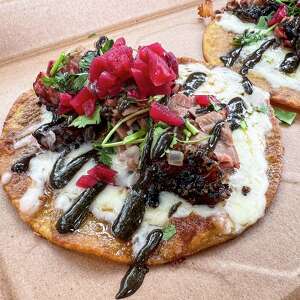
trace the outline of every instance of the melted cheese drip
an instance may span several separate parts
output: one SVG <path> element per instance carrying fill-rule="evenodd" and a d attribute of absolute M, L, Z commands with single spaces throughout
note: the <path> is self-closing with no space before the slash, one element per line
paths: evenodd
<path fill-rule="evenodd" d="M 31 184 L 25 193 L 20 200 L 20 210 L 24 213 L 30 215 L 34 214 L 40 206 L 40 197 L 44 194 L 45 186 L 48 180 L 54 164 L 60 154 L 53 152 L 47 151 L 42 153 L 31 159 L 28 171 L 28 175 L 31 179 Z"/>
<path fill-rule="evenodd" d="M 286 55 L 289 51 L 281 47 L 278 47 L 274 49 L 271 47 L 264 53 L 260 62 L 255 65 L 253 69 L 256 73 L 260 74 L 263 77 L 270 83 L 273 88 L 287 87 L 295 90 L 300 91 L 300 87 L 299 83 L 300 77 L 300 67 L 294 73 L 290 74 L 283 73 L 279 69 L 280 64 L 282 63 Z M 225 12 L 221 17 L 218 23 L 222 28 L 228 31 L 238 34 L 242 34 L 246 29 L 252 30 L 255 28 L 255 24 L 242 22 L 239 18 L 229 13 Z M 246 57 L 260 47 L 261 44 L 268 39 L 269 39 L 275 36 L 271 35 L 265 39 L 254 44 L 248 46 L 244 46 L 240 56 L 243 61 Z"/>

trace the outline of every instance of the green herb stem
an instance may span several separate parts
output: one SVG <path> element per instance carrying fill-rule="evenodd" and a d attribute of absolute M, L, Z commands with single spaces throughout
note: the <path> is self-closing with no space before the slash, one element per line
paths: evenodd
<path fill-rule="evenodd" d="M 143 142 L 144 140 L 144 138 L 140 138 L 142 139 L 138 139 L 127 142 L 124 142 L 124 140 L 117 142 L 102 144 L 101 147 L 104 148 L 108 148 L 121 146 L 128 145 L 139 144 Z"/>
<path fill-rule="evenodd" d="M 196 144 L 209 139 L 211 136 L 212 135 L 209 135 L 207 136 L 197 140 L 193 140 L 185 141 L 177 139 L 177 142 L 184 144 Z"/>
<path fill-rule="evenodd" d="M 122 119 L 118 122 L 117 123 L 110 131 L 106 136 L 102 142 L 101 146 L 104 147 L 105 147 L 105 145 L 116 131 L 121 125 L 131 119 L 137 117 L 135 116 L 141 115 L 149 111 L 149 108 L 144 108 L 146 109 L 141 110 L 129 115 Z"/>
<path fill-rule="evenodd" d="M 187 118 L 185 121 L 185 125 L 188 131 L 190 131 L 192 135 L 195 135 L 199 133 L 199 131 Z"/>
<path fill-rule="evenodd" d="M 63 51 L 53 65 L 50 71 L 50 75 L 51 77 L 55 75 L 60 68 L 61 68 L 64 61 L 66 57 L 65 53 Z"/>

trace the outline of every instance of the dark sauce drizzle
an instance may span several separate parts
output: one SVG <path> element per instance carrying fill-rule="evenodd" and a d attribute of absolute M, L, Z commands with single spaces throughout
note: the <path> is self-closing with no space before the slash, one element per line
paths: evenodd
<path fill-rule="evenodd" d="M 145 190 L 141 188 L 144 180 L 147 180 L 147 176 L 145 176 L 146 170 L 150 160 L 151 147 L 153 138 L 153 127 L 151 127 L 146 136 L 145 140 L 145 144 L 141 155 L 139 169 L 140 167 L 140 178 L 137 182 L 132 188 L 125 200 L 121 210 L 119 214 L 112 225 L 112 229 L 113 235 L 117 238 L 124 240 L 128 240 L 137 229 L 141 223 L 145 214 L 145 210 L 147 194 Z"/>
<path fill-rule="evenodd" d="M 229 101 L 227 105 L 228 113 L 227 122 L 229 122 L 231 130 L 232 130 L 236 129 L 240 127 L 241 123 L 245 118 L 246 112 L 247 112 L 247 108 L 245 103 L 243 99 L 239 97 L 235 97 Z"/>
<path fill-rule="evenodd" d="M 276 39 L 270 39 L 265 42 L 256 50 L 247 57 L 243 63 L 243 64 L 240 70 L 240 74 L 242 75 L 243 79 L 242 84 L 246 93 L 251 95 L 253 91 L 252 84 L 246 75 L 248 74 L 249 69 L 252 69 L 261 59 L 264 52 L 273 45 L 276 41 Z"/>
<path fill-rule="evenodd" d="M 32 158 L 36 156 L 36 154 L 30 154 L 23 157 L 18 160 L 11 166 L 11 170 L 12 172 L 21 173 L 26 172 L 28 170 L 30 161 Z"/>
<path fill-rule="evenodd" d="M 292 73 L 298 68 L 300 60 L 299 59 L 298 55 L 294 53 L 287 53 L 285 57 L 283 62 L 280 65 L 280 71 L 287 73 Z"/>
<path fill-rule="evenodd" d="M 153 146 L 151 150 L 150 157 L 152 159 L 159 159 L 163 154 L 167 148 L 171 145 L 174 135 L 174 133 L 169 131 L 167 131 L 160 136 L 156 144 L 154 145 Z"/>
<path fill-rule="evenodd" d="M 67 185 L 68 183 L 73 177 L 89 159 L 96 156 L 96 152 L 95 150 L 91 150 L 77 157 L 72 160 L 66 165 L 65 164 L 65 157 L 67 153 L 68 155 L 69 150 L 65 150 L 57 160 L 54 165 L 54 166 L 50 175 L 50 185 L 55 189 L 60 189 Z"/>
<path fill-rule="evenodd" d="M 221 131 L 224 125 L 225 125 L 225 121 L 223 120 L 218 122 L 217 122 L 211 131 L 210 134 L 211 135 L 206 146 L 206 151 L 212 151 L 214 150 L 219 139 L 221 135 Z"/>
<path fill-rule="evenodd" d="M 206 80 L 206 74 L 202 72 L 195 72 L 190 74 L 183 85 L 183 90 L 185 95 L 189 96 L 203 84 Z"/>
<path fill-rule="evenodd" d="M 119 214 L 115 220 L 112 226 L 112 231 L 115 237 L 122 240 L 128 240 L 132 235 L 138 228 L 142 222 L 145 212 L 145 192 L 141 189 L 138 188 L 139 184 L 139 180 L 132 188 L 125 200 L 125 201 Z"/>
<path fill-rule="evenodd" d="M 224 64 L 225 67 L 229 67 L 233 66 L 233 65 L 236 61 L 240 55 L 241 51 L 242 51 L 243 47 L 239 47 L 232 50 L 227 54 L 223 56 L 220 57 L 220 59 Z"/>
<path fill-rule="evenodd" d="M 177 209 L 181 206 L 182 202 L 180 201 L 178 202 L 171 206 L 171 207 L 168 213 L 168 217 L 170 218 L 176 213 Z"/>
<path fill-rule="evenodd" d="M 71 207 L 59 218 L 56 224 L 56 228 L 59 233 L 64 234 L 71 232 L 73 232 L 79 228 L 84 221 L 88 213 L 88 209 L 94 198 L 98 194 L 105 188 L 106 184 L 104 183 L 96 183 L 98 184 L 94 187 L 87 189 L 80 194 L 75 200 Z"/>
<path fill-rule="evenodd" d="M 138 253 L 133 264 L 126 273 L 121 282 L 119 291 L 115 298 L 119 299 L 127 297 L 135 293 L 139 288 L 142 284 L 145 276 L 149 269 L 146 264 L 149 257 L 153 252 L 159 244 L 162 238 L 163 234 L 162 230 L 156 229 L 149 233 L 145 244 L 142 249 Z"/>

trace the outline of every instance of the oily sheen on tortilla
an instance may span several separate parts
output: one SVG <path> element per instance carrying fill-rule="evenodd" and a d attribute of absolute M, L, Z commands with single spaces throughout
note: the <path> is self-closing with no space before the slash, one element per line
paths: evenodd
<path fill-rule="evenodd" d="M 5 122 L 0 143 L 0 171 L 2 175 L 2 183 L 8 198 L 15 207 L 23 220 L 30 225 L 33 231 L 49 241 L 65 248 L 99 256 L 120 263 L 132 263 L 135 254 L 141 247 L 148 232 L 154 228 L 162 228 L 167 221 L 175 226 L 177 232 L 171 239 L 162 241 L 148 261 L 149 265 L 161 264 L 174 261 L 236 237 L 264 216 L 266 210 L 272 203 L 281 178 L 283 147 L 281 143 L 279 126 L 269 105 L 269 94 L 256 86 L 251 96 L 245 95 L 239 82 L 241 78 L 238 74 L 228 69 L 219 67 L 213 68 L 188 58 L 179 58 L 179 82 L 183 82 L 189 73 L 197 71 L 206 72 L 208 81 L 200 87 L 197 92 L 214 94 L 221 101 L 225 102 L 236 96 L 242 97 L 246 102 L 256 106 L 267 105 L 268 113 L 254 111 L 247 120 L 248 127 L 247 131 L 240 129 L 234 130 L 233 139 L 239 156 L 241 167 L 229 178 L 232 191 L 231 197 L 213 208 L 203 205 L 192 205 L 175 195 L 161 191 L 159 208 L 147 208 L 143 222 L 131 241 L 123 242 L 116 239 L 111 232 L 111 225 L 121 208 L 127 191 L 118 187 L 108 187 L 93 201 L 87 219 L 81 228 L 70 234 L 59 234 L 54 226 L 58 219 L 69 204 L 68 195 L 79 192 L 74 186 L 75 178 L 61 191 L 54 191 L 49 187 L 48 180 L 51 169 L 57 157 L 56 153 L 43 152 L 32 159 L 27 174 L 10 173 L 12 163 L 36 146 L 30 133 L 40 125 L 49 121 L 48 112 L 38 104 L 38 99 L 31 90 L 18 97 Z M 179 200 L 183 203 L 168 221 L 168 211 Z M 241 191 L 243 185 L 249 186 L 251 190 L 246 197 Z M 77 155 L 90 148 L 88 144 L 76 150 Z M 85 174 L 84 166 L 75 177 Z"/>

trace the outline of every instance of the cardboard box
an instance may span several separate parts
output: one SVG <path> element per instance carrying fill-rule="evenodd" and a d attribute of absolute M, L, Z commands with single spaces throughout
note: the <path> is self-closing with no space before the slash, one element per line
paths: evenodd
<path fill-rule="evenodd" d="M 91 47 L 97 37 L 87 37 L 92 33 L 101 34 L 105 33 L 112 37 L 124 36 L 132 47 L 156 41 L 160 42 L 168 49 L 172 49 L 177 56 L 190 56 L 201 59 L 201 34 L 203 30 L 203 24 L 197 16 L 196 1 L 165 0 L 97 1 L 58 0 L 43 1 L 33 0 L 15 1 L 1 0 L 0 5 L 0 105 L 1 126 L 10 107 L 19 94 L 31 88 L 33 80 L 38 72 L 45 67 L 49 59 L 56 58 L 61 49 L 71 49 L 79 45 Z M 266 217 L 238 238 L 223 245 L 207 250 L 187 259 L 182 263 L 152 268 L 146 278 L 142 287 L 131 299 L 265 299 L 300 299 L 300 217 L 299 213 L 300 193 L 300 152 L 299 147 L 300 125 L 299 119 L 290 127 L 282 126 L 283 140 L 285 147 L 284 170 L 281 184 L 276 198 Z M 29 227 L 20 220 L 15 211 L 2 193 L 0 205 L 0 299 L 20 299 L 25 300 L 40 299 L 113 299 L 119 287 L 119 283 L 127 268 L 98 258 L 68 251 L 53 245 L 33 234 Z"/>

